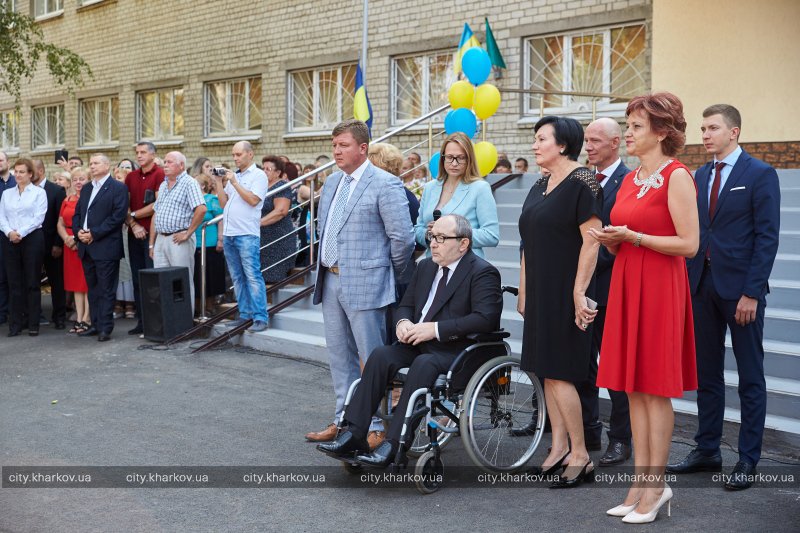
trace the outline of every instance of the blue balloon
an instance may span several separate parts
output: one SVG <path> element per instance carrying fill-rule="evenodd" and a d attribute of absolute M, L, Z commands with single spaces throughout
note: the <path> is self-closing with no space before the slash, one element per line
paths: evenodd
<path fill-rule="evenodd" d="M 467 137 L 471 138 L 475 135 L 477 128 L 477 119 L 471 109 L 461 108 L 449 111 L 445 118 L 444 122 L 445 132 L 449 135 L 456 132 L 463 132 Z"/>
<path fill-rule="evenodd" d="M 440 152 L 435 152 L 430 159 L 428 164 L 430 173 L 432 179 L 437 179 L 439 170 Z"/>
<path fill-rule="evenodd" d="M 488 77 L 491 70 L 491 61 L 487 52 L 479 47 L 474 47 L 467 50 L 462 57 L 462 70 L 472 84 L 477 86 L 485 82 Z"/>

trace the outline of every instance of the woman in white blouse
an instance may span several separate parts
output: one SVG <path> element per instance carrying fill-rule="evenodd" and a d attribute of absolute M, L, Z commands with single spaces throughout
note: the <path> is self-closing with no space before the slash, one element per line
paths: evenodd
<path fill-rule="evenodd" d="M 47 200 L 45 190 L 30 183 L 34 172 L 34 166 L 32 160 L 23 158 L 14 162 L 14 173 L 17 185 L 13 188 L 5 191 L 0 202 L 0 246 L 3 246 L 3 253 L 10 291 L 9 337 L 18 336 L 22 329 L 23 302 L 27 302 L 28 329 L 30 337 L 38 335 L 41 306 L 40 276 L 45 249 L 43 232 L 41 228 L 47 211 Z"/>

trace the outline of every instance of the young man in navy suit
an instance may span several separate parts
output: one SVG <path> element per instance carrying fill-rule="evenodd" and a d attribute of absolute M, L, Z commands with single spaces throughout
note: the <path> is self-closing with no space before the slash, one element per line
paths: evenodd
<path fill-rule="evenodd" d="M 698 430 L 695 436 L 697 447 L 680 463 L 668 465 L 667 473 L 687 473 L 701 471 L 720 471 L 722 464 L 719 446 L 722 434 L 725 400 L 724 365 L 726 328 L 730 331 L 738 372 L 741 422 L 738 445 L 739 459 L 725 484 L 726 489 L 739 490 L 751 487 L 756 465 L 760 458 L 767 402 L 763 363 L 763 331 L 768 281 L 778 249 L 780 206 L 780 191 L 777 173 L 772 167 L 744 152 L 738 144 L 741 122 L 740 112 L 731 105 L 719 104 L 708 107 L 703 113 L 702 136 L 704 146 L 714 159 L 696 171 L 700 230 L 700 247 L 697 255 L 688 262 L 694 317 L 698 380 Z"/>

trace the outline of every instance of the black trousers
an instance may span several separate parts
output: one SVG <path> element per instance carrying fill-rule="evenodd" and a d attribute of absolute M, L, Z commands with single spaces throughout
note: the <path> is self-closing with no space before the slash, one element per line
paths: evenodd
<path fill-rule="evenodd" d="M 92 325 L 101 333 L 110 334 L 114 329 L 113 312 L 119 275 L 119 260 L 94 260 L 87 254 L 81 259 L 88 288 L 88 296 Z"/>
<path fill-rule="evenodd" d="M 51 296 L 53 308 L 51 318 L 54 323 L 64 323 L 66 319 L 66 297 L 64 287 L 63 255 L 55 259 L 52 255 L 52 249 L 44 249 L 43 265 L 49 281 L 51 289 Z"/>
<path fill-rule="evenodd" d="M 153 262 L 149 255 L 149 238 L 139 240 L 134 237 L 132 232 L 128 233 L 128 252 L 133 284 L 136 309 L 137 325 L 142 326 L 141 300 L 139 282 L 139 270 L 147 268 L 153 268 Z"/>
<path fill-rule="evenodd" d="M 3 255 L 9 287 L 10 313 L 9 319 L 10 331 L 20 331 L 23 326 L 23 316 L 27 311 L 27 328 L 38 331 L 41 311 L 41 302 L 40 275 L 44 251 L 44 234 L 40 228 L 27 235 L 17 244 L 12 243 L 6 236 L 2 234 Z"/>
<path fill-rule="evenodd" d="M 599 420 L 599 390 L 596 384 L 598 365 L 597 355 L 601 348 L 606 314 L 606 306 L 598 307 L 598 313 L 594 321 L 593 334 L 592 355 L 588 381 L 575 384 L 581 402 L 585 439 L 587 443 L 600 443 L 602 434 L 602 425 Z M 625 392 L 608 390 L 612 405 L 608 437 L 610 442 L 618 441 L 628 445 L 631 445 L 631 430 L 628 397 Z"/>
<path fill-rule="evenodd" d="M 458 354 L 438 353 L 425 353 L 425 345 L 414 346 L 403 344 L 396 344 L 377 348 L 373 351 L 364 368 L 361 380 L 345 413 L 345 419 L 349 424 L 350 431 L 358 438 L 366 438 L 372 417 L 386 393 L 386 388 L 399 369 L 410 366 L 399 401 L 394 411 L 394 415 L 387 432 L 387 439 L 399 442 L 405 412 L 411 395 L 416 389 L 432 386 L 439 374 L 446 372 Z M 406 438 L 413 433 L 416 428 L 408 428 Z"/>

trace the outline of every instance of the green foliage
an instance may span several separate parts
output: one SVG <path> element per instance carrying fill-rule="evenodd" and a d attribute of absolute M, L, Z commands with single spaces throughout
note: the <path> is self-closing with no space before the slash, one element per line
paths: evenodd
<path fill-rule="evenodd" d="M 57 85 L 62 87 L 70 94 L 83 85 L 86 78 L 92 78 L 92 72 L 87 62 L 71 50 L 59 47 L 51 43 L 45 42 L 43 32 L 37 23 L 28 16 L 0 8 L 0 91 L 12 95 L 19 106 L 21 98 L 21 89 L 23 84 L 31 81 L 40 64 L 40 60 L 44 59 L 48 70 Z"/>

